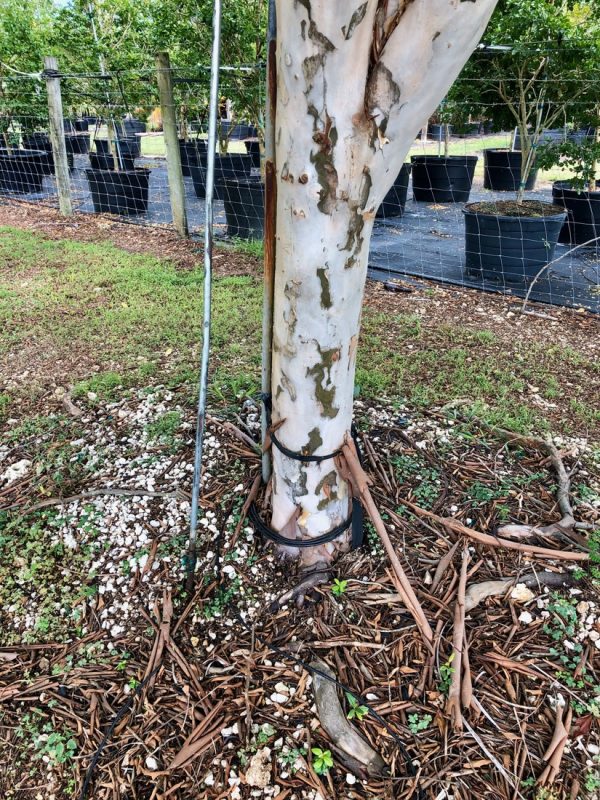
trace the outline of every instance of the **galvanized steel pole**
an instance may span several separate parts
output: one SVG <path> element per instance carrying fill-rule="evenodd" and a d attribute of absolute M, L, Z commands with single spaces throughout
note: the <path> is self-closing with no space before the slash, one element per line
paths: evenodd
<path fill-rule="evenodd" d="M 221 28 L 221 0 L 214 0 L 213 13 L 213 32 L 209 110 L 208 151 L 207 157 L 206 180 L 204 248 L 203 334 L 197 415 L 193 483 L 192 492 L 187 571 L 187 588 L 191 590 L 194 579 L 194 573 L 197 555 L 197 530 L 202 471 L 203 440 L 205 427 L 211 324 L 212 256 L 213 238 L 213 209 L 214 175 L 217 128 Z"/>

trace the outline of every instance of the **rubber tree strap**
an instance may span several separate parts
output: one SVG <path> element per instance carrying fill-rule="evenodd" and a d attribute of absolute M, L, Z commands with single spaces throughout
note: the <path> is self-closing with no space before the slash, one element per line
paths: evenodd
<path fill-rule="evenodd" d="M 319 463 L 336 457 L 342 453 L 341 449 L 339 449 L 330 454 L 322 455 L 308 455 L 290 450 L 280 442 L 272 431 L 270 435 L 271 442 L 276 446 L 278 450 L 291 459 L 304 463 Z"/>
<path fill-rule="evenodd" d="M 259 533 L 269 540 L 282 546 L 297 548 L 305 548 L 317 546 L 331 542 L 352 526 L 352 549 L 359 547 L 362 542 L 362 508 L 358 500 L 352 500 L 352 512 L 348 518 L 328 532 L 318 537 L 307 539 L 290 539 L 273 530 L 263 522 L 254 501 L 250 506 L 248 513 L 249 518 Z"/>

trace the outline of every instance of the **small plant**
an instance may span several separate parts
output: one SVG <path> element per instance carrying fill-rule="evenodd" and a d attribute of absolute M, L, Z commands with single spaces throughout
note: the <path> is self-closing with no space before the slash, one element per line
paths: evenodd
<path fill-rule="evenodd" d="M 299 768 L 298 761 L 306 755 L 306 747 L 301 748 L 293 748 L 279 754 L 278 759 L 282 765 L 288 769 L 290 773 L 294 774 Z"/>
<path fill-rule="evenodd" d="M 331 588 L 332 594 L 338 597 L 345 593 L 347 589 L 348 584 L 348 580 L 342 580 L 335 578 L 333 584 Z"/>
<path fill-rule="evenodd" d="M 444 664 L 440 665 L 439 672 L 440 679 L 438 685 L 439 691 L 443 694 L 447 695 L 449 691 L 454 671 L 452 664 L 455 654 L 453 651 L 452 653 Z"/>
<path fill-rule="evenodd" d="M 420 715 L 415 713 L 408 716 L 409 726 L 410 731 L 415 735 L 420 732 L 428 729 L 432 721 L 432 716 L 428 714 Z"/>
<path fill-rule="evenodd" d="M 346 691 L 346 697 L 350 706 L 347 716 L 348 719 L 356 719 L 360 722 L 368 713 L 368 708 L 365 706 L 360 704 L 356 697 L 350 693 Z"/>
<path fill-rule="evenodd" d="M 228 588 L 220 587 L 215 596 L 203 609 L 203 614 L 206 619 L 210 619 L 221 613 L 223 610 L 239 592 L 240 588 L 240 579 L 235 577 Z"/>
<path fill-rule="evenodd" d="M 268 723 L 264 723 L 261 727 L 256 737 L 256 741 L 257 745 L 261 747 L 265 745 L 277 732 L 275 728 Z"/>
<path fill-rule="evenodd" d="M 312 748 L 311 752 L 314 755 L 313 764 L 314 771 L 319 775 L 327 774 L 330 768 L 333 767 L 334 762 L 330 750 L 323 750 L 320 748 Z"/>
<path fill-rule="evenodd" d="M 20 725 L 15 734 L 20 738 L 29 739 L 33 747 L 35 760 L 43 759 L 53 766 L 65 764 L 72 760 L 77 751 L 77 743 L 71 730 L 56 730 L 50 721 L 43 722 L 44 715 L 42 711 L 34 708 L 32 713 L 25 714 L 22 718 Z"/>
<path fill-rule="evenodd" d="M 177 432 L 181 424 L 182 419 L 180 413 L 176 411 L 172 411 L 166 413 L 151 423 L 146 426 L 146 435 L 149 440 L 155 440 L 164 444 L 174 444 Z"/>

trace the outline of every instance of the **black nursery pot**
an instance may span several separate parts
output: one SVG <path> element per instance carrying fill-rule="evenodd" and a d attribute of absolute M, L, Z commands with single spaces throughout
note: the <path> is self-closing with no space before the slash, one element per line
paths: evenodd
<path fill-rule="evenodd" d="M 141 146 L 139 140 L 134 137 L 123 138 L 119 137 L 113 144 L 114 147 L 118 146 L 121 153 L 124 158 L 138 158 L 141 154 Z M 107 139 L 97 139 L 94 140 L 96 145 L 96 151 L 99 153 L 109 153 L 109 143 Z"/>
<path fill-rule="evenodd" d="M 252 160 L 252 166 L 255 168 L 260 169 L 261 163 L 261 159 L 260 144 L 258 139 L 246 139 L 244 142 L 246 149 L 247 154 L 251 156 Z"/>
<path fill-rule="evenodd" d="M 502 149 L 484 149 L 484 188 L 496 191 L 517 191 L 520 185 L 521 163 L 522 156 L 521 151 Z M 534 188 L 538 170 L 533 168 L 526 183 L 525 189 L 530 191 Z"/>
<path fill-rule="evenodd" d="M 148 206 L 148 197 L 150 170 L 141 168 L 123 171 L 86 169 L 86 173 L 94 207 L 95 213 L 110 213 L 122 215 L 132 215 L 146 213 Z"/>
<path fill-rule="evenodd" d="M 450 156 L 446 157 L 430 155 L 411 156 L 413 182 L 413 195 L 415 200 L 436 203 L 467 202 L 471 190 L 475 167 L 478 160 L 477 156 Z"/>
<path fill-rule="evenodd" d="M 224 181 L 230 179 L 240 179 L 249 178 L 252 167 L 252 157 L 244 154 L 232 154 L 220 155 L 216 154 L 215 159 L 215 170 L 214 177 L 215 185 L 214 198 L 220 200 L 224 200 Z M 205 167 L 201 165 L 191 165 L 191 175 L 196 196 L 203 199 L 206 195 Z"/>
<path fill-rule="evenodd" d="M 65 142 L 68 155 L 69 154 L 85 154 L 89 152 L 90 143 L 89 134 L 80 132 L 78 133 L 69 133 L 65 134 Z"/>
<path fill-rule="evenodd" d="M 244 178 L 224 179 L 220 187 L 223 194 L 224 206 L 227 222 L 227 232 L 229 236 L 245 239 L 262 239 L 264 234 L 264 187 L 259 177 L 254 178 Z"/>
<path fill-rule="evenodd" d="M 125 138 L 132 137 L 139 133 L 145 133 L 147 128 L 146 124 L 140 120 L 136 119 L 127 119 L 122 121 L 121 128 Z"/>
<path fill-rule="evenodd" d="M 42 190 L 47 158 L 47 153 L 39 150 L 14 150 L 10 151 L 4 147 L 0 151 L 0 190 L 21 193 L 38 193 Z"/>
<path fill-rule="evenodd" d="M 97 170 L 115 170 L 113 155 L 108 152 L 90 152 L 89 156 L 92 169 Z M 120 166 L 123 171 L 130 171 L 135 169 L 135 159 L 131 156 L 122 155 L 122 158 Z"/>
<path fill-rule="evenodd" d="M 182 170 L 182 174 L 186 177 L 191 177 L 192 173 L 191 170 L 192 166 L 201 166 L 206 164 L 207 154 L 207 148 L 205 140 L 195 138 L 190 140 L 179 139 L 179 145 Z"/>
<path fill-rule="evenodd" d="M 376 218 L 385 218 L 398 217 L 403 215 L 406 202 L 411 166 L 410 164 L 404 163 L 401 168 L 396 179 L 376 212 Z"/>
<path fill-rule="evenodd" d="M 49 135 L 41 132 L 37 132 L 23 137 L 23 145 L 25 149 L 44 151 L 44 158 L 41 159 L 41 168 L 44 175 L 54 175 L 55 170 L 53 153 L 51 141 Z M 67 148 L 67 158 L 69 170 L 74 168 L 74 162 L 73 153 Z"/>
<path fill-rule="evenodd" d="M 530 217 L 505 215 L 483 212 L 473 207 L 477 205 L 473 203 L 466 206 L 463 212 L 465 216 L 465 228 L 466 270 L 469 274 L 500 282 L 519 283 L 526 283 L 536 276 L 542 267 L 552 260 L 560 231 L 567 214 L 556 207 L 556 212 L 545 216 Z"/>
<path fill-rule="evenodd" d="M 600 191 L 590 192 L 586 191 L 578 192 L 571 188 L 569 181 L 559 181 L 552 184 L 552 196 L 555 203 L 565 208 L 567 212 L 567 218 L 560 232 L 559 241 L 573 245 L 580 245 L 600 236 Z M 600 242 L 594 242 L 590 246 L 600 247 Z"/>

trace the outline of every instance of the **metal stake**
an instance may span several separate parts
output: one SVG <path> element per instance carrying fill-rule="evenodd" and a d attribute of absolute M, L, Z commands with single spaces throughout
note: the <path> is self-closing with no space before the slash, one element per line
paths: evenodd
<path fill-rule="evenodd" d="M 214 0 L 213 13 L 213 32 L 209 110 L 208 151 L 207 157 L 206 182 L 204 248 L 203 336 L 199 386 L 199 395 L 197 411 L 194 468 L 191 507 L 186 588 L 191 591 L 194 580 L 194 574 L 197 557 L 197 530 L 202 468 L 203 441 L 205 425 L 211 324 L 212 254 L 213 238 L 213 202 L 219 78 L 221 26 L 221 0 Z"/>

